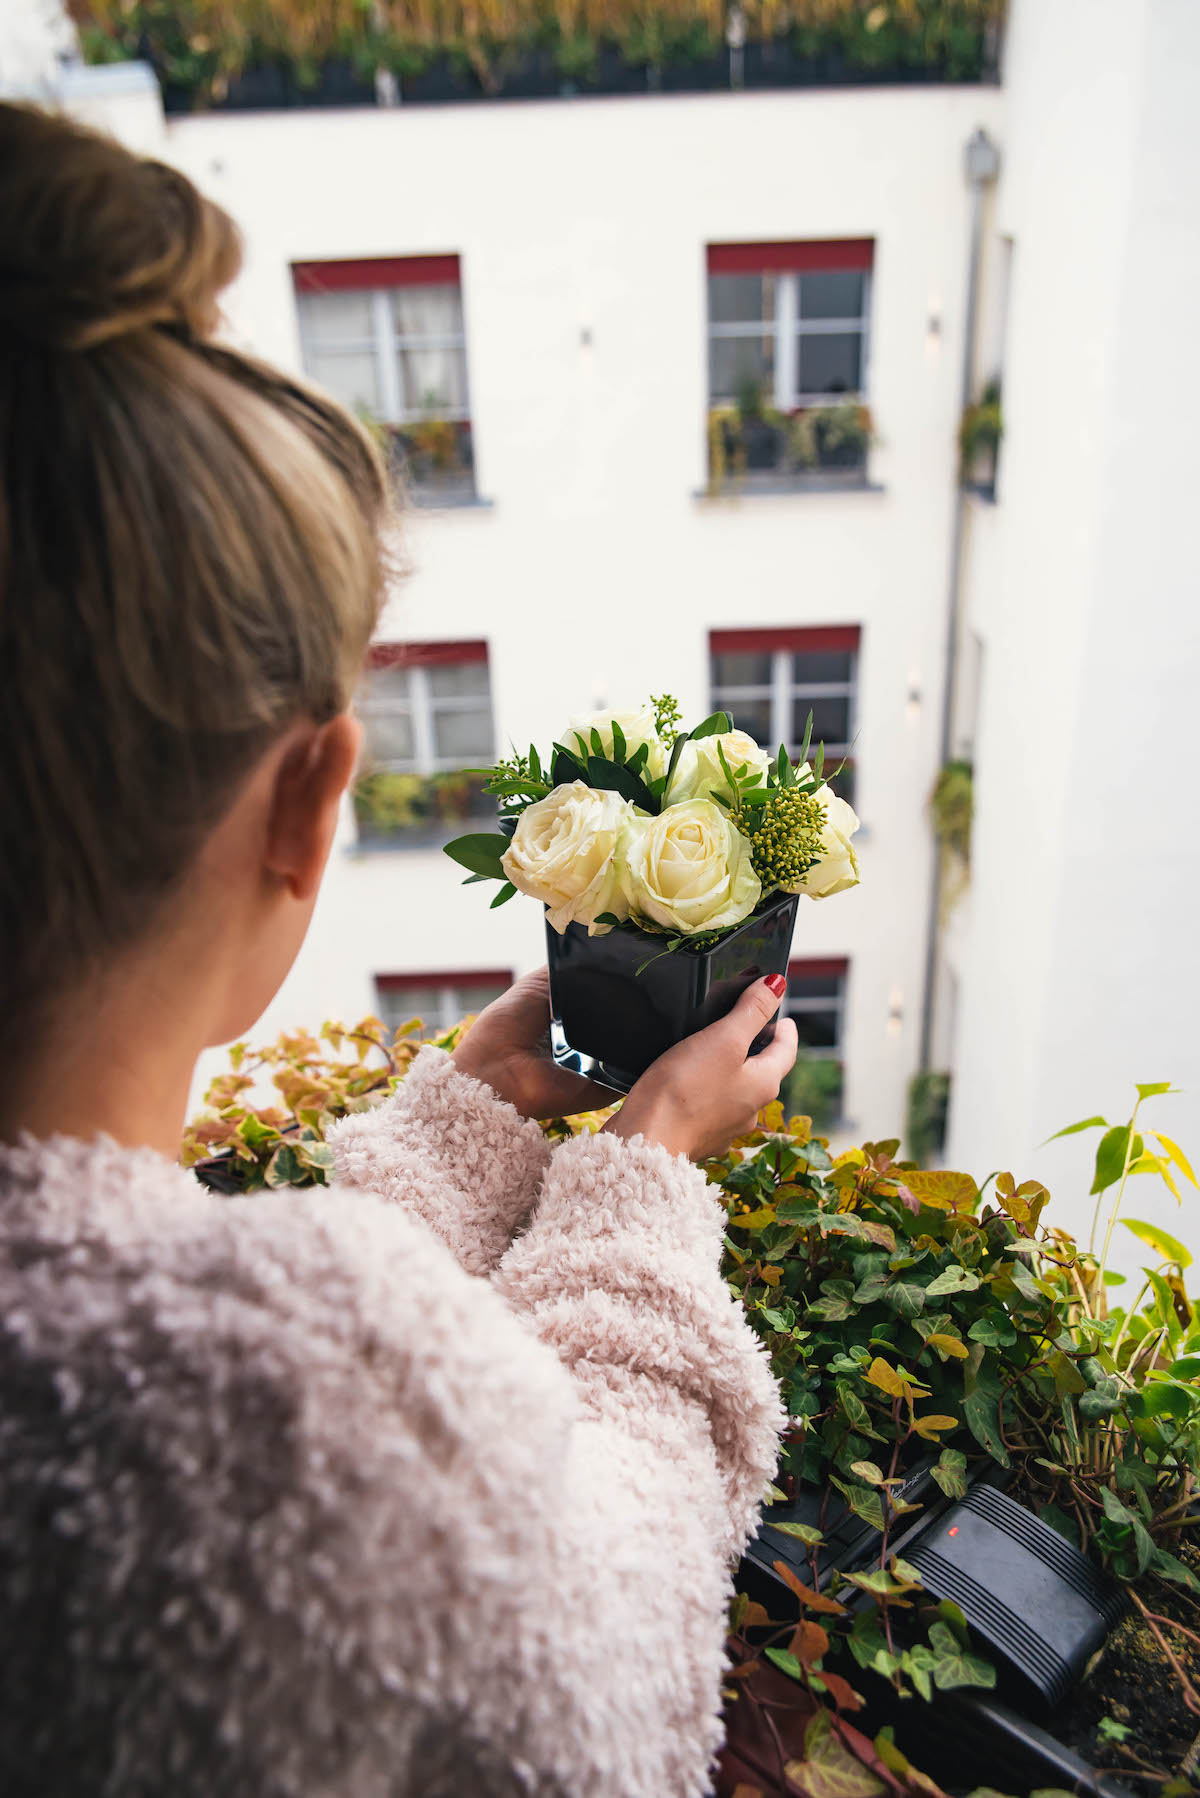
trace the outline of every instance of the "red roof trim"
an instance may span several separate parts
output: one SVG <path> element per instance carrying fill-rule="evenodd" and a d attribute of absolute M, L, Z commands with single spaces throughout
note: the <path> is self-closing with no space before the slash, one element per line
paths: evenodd
<path fill-rule="evenodd" d="M 464 987 L 470 985 L 491 984 L 506 986 L 511 985 L 514 977 L 511 970 L 484 969 L 478 970 L 435 971 L 395 974 L 378 974 L 373 977 L 379 990 L 392 991 L 433 986 Z"/>
<path fill-rule="evenodd" d="M 844 650 L 855 651 L 860 647 L 861 627 L 855 624 L 817 627 L 780 627 L 738 630 L 715 630 L 710 632 L 710 650 L 712 654 L 782 650 L 807 651 L 811 652 Z"/>
<path fill-rule="evenodd" d="M 845 957 L 829 957 L 825 958 L 804 958 L 788 960 L 788 977 L 813 977 L 843 975 L 849 970 L 849 960 Z"/>
<path fill-rule="evenodd" d="M 485 662 L 489 659 L 487 640 L 462 640 L 454 641 L 374 643 L 368 648 L 367 665 L 374 668 L 425 666 Z"/>
<path fill-rule="evenodd" d="M 318 293 L 460 282 L 460 260 L 457 254 L 431 255 L 297 263 L 291 266 L 296 291 L 300 293 Z"/>
<path fill-rule="evenodd" d="M 804 242 L 770 242 L 707 245 L 707 267 L 710 274 L 774 272 L 865 271 L 873 266 L 874 239 L 856 240 L 812 240 Z"/>

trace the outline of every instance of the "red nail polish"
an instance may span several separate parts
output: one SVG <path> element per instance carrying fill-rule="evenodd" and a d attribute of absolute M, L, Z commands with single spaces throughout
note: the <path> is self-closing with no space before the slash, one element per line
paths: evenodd
<path fill-rule="evenodd" d="M 786 990 L 787 983 L 785 975 L 780 974 L 772 974 L 765 979 L 767 985 L 777 998 L 782 998 Z"/>

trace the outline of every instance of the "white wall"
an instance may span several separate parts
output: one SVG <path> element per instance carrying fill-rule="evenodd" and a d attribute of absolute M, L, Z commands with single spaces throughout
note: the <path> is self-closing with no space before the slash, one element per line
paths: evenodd
<path fill-rule="evenodd" d="M 977 748 L 974 876 L 969 928 L 959 950 L 960 985 L 950 1153 L 955 1164 L 1041 1175 L 1055 1194 L 1058 1222 L 1086 1232 L 1090 1219 L 1088 1151 L 1077 1138 L 1039 1150 L 1039 1142 L 1068 1121 L 1100 1111 L 1117 1121 L 1131 1109 L 1134 1082 L 1173 1078 L 1185 1095 L 1156 1102 L 1149 1116 L 1186 1147 L 1200 1148 L 1200 960 L 1196 924 L 1200 871 L 1200 764 L 1194 720 L 1200 668 L 1195 539 L 1195 419 L 1200 402 L 1200 367 L 1193 313 L 1200 276 L 1200 118 L 1193 103 L 1200 72 L 1200 10 L 1188 0 L 1093 0 L 1083 32 L 1073 0 L 1015 0 L 1006 73 L 1005 163 L 997 205 L 997 227 L 1015 238 L 1007 343 L 1000 498 L 971 562 L 971 620 L 987 646 Z M 1126 1208 L 1157 1220 L 1200 1252 L 1200 1198 L 1191 1190 L 1183 1212 L 1138 1180 Z M 1131 1237 L 1125 1264 L 1141 1258 Z"/>
<path fill-rule="evenodd" d="M 994 90 L 936 89 L 696 97 L 196 118 L 168 123 L 164 150 L 238 217 L 247 238 L 247 268 L 230 301 L 234 333 L 269 356 L 299 364 L 291 261 L 444 251 L 460 253 L 479 486 L 491 508 L 411 519 L 408 546 L 415 573 L 392 605 L 384 636 L 488 638 L 499 739 L 549 741 L 572 711 L 674 688 L 690 718 L 707 712 L 707 630 L 724 626 L 853 622 L 862 625 L 858 805 L 865 824 L 861 889 L 802 912 L 794 953 L 850 956 L 847 1109 L 856 1126 L 877 1136 L 899 1130 L 918 1026 L 928 857 L 924 805 L 933 775 L 965 271 L 964 142 L 978 123 L 994 129 L 1000 101 Z M 870 236 L 876 240 L 870 398 L 881 440 L 871 470 L 882 491 L 705 501 L 705 245 L 708 241 Z M 521 899 L 494 915 L 438 854 L 355 855 L 349 819 L 307 945 L 262 1030 L 368 1010 L 372 972 L 533 965 L 542 957 L 540 916 Z"/>

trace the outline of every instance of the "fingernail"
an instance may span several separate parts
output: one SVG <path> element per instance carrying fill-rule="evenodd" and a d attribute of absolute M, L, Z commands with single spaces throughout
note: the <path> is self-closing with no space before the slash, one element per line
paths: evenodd
<path fill-rule="evenodd" d="M 777 998 L 782 998 L 786 990 L 787 983 L 785 975 L 780 974 L 772 974 L 766 978 L 766 984 Z"/>

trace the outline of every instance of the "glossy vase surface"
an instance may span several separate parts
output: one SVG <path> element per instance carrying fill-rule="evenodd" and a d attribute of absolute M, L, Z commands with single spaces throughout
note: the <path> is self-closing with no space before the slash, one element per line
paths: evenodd
<path fill-rule="evenodd" d="M 724 1016 L 751 982 L 771 973 L 786 973 L 799 898 L 781 894 L 707 951 L 695 952 L 682 948 L 665 954 L 662 937 L 624 927 L 590 938 L 585 927 L 571 923 L 563 936 L 546 926 L 551 994 L 553 1055 L 557 1064 L 625 1093 L 650 1064 L 674 1044 Z M 757 1053 L 772 1040 L 773 1022 L 755 1040 L 749 1053 Z"/>

